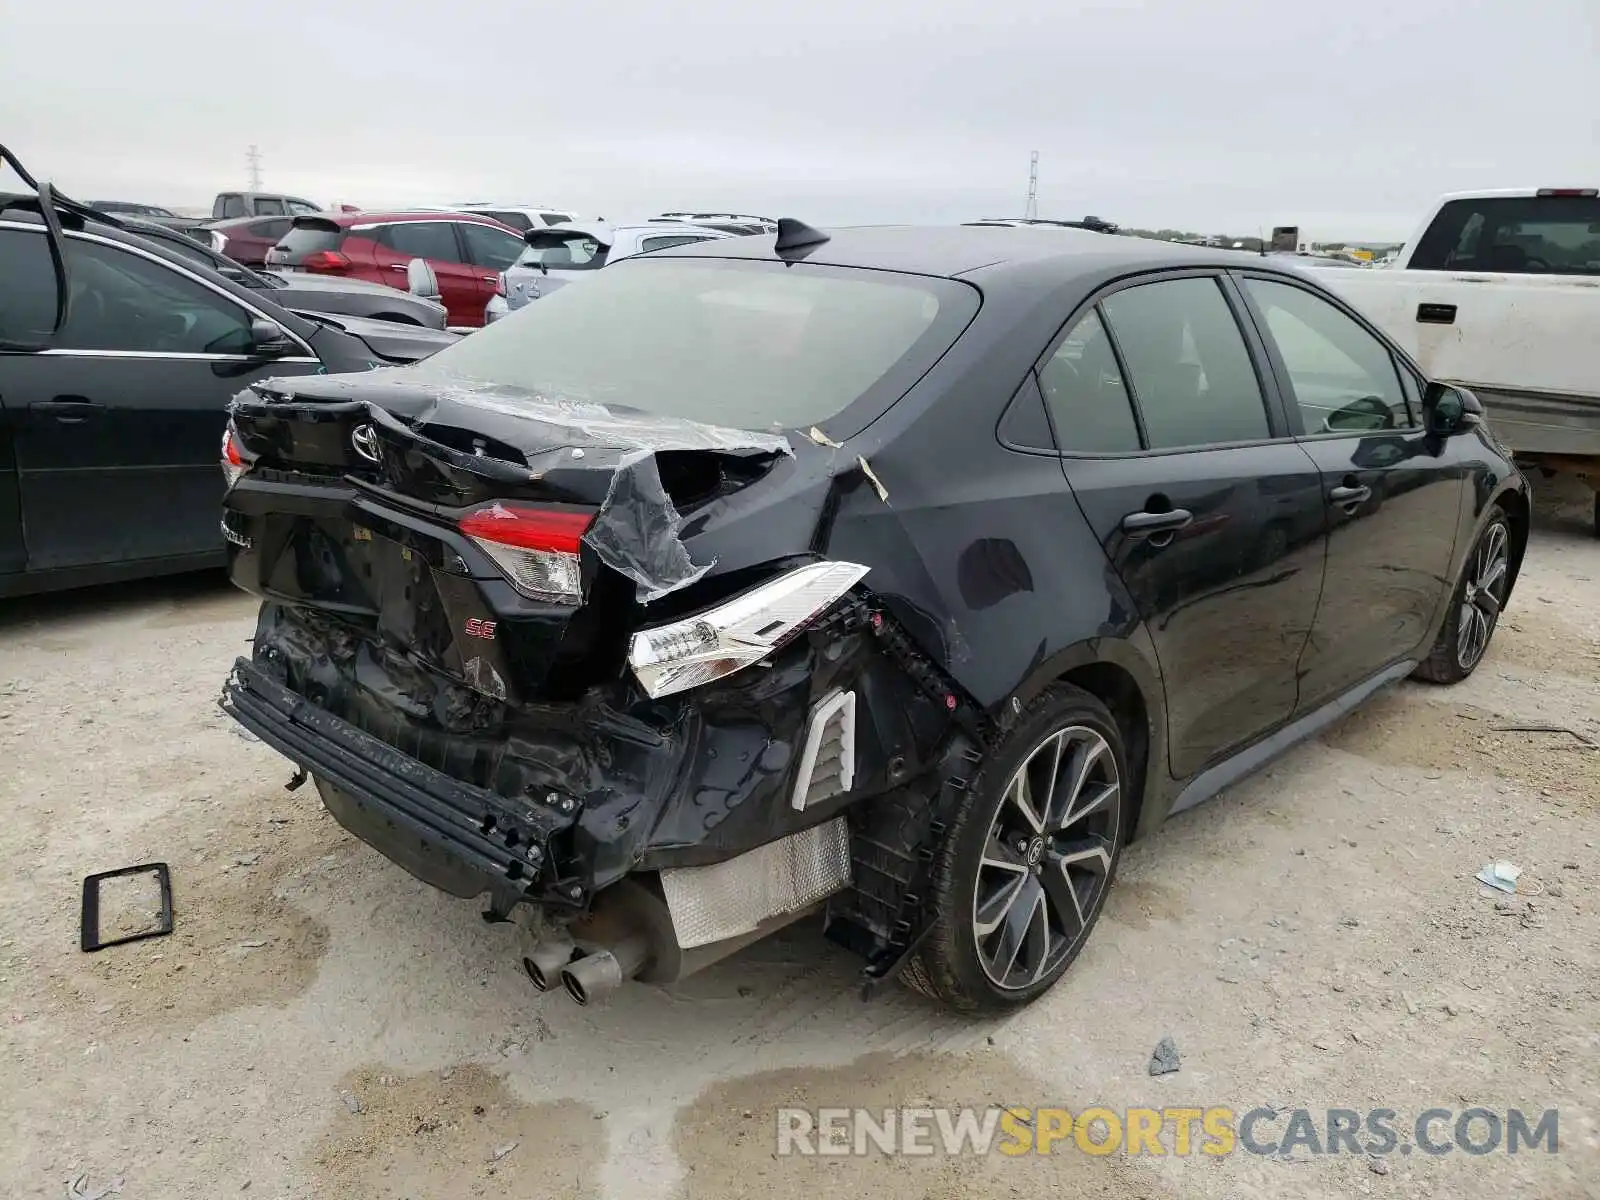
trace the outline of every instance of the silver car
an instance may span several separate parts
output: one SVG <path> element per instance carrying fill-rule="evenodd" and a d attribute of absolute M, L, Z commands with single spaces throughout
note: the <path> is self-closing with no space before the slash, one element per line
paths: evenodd
<path fill-rule="evenodd" d="M 737 236 L 729 232 L 688 224 L 658 220 L 634 225 L 613 225 L 597 222 L 577 222 L 529 231 L 525 236 L 527 246 L 515 263 L 502 274 L 502 293 L 492 298 L 485 310 L 486 325 L 559 288 L 588 277 L 589 273 L 620 259 L 693 242 Z"/>

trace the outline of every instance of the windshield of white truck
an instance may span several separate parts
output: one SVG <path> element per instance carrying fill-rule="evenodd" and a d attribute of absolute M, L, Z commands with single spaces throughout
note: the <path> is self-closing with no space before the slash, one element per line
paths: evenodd
<path fill-rule="evenodd" d="M 1502 273 L 1600 276 L 1600 197 L 1592 195 L 1545 195 L 1541 196 L 1472 198 L 1447 201 L 1422 237 L 1409 264 L 1412 269 L 1474 271 Z"/>

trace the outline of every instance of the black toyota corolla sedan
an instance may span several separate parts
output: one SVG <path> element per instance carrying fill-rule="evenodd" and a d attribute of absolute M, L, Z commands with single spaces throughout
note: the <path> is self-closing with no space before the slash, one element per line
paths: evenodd
<path fill-rule="evenodd" d="M 704 243 L 625 261 L 409 368 L 252 386 L 232 406 L 233 485 L 225 503 L 233 579 L 264 599 L 251 657 L 234 664 L 223 707 L 311 776 L 338 821 L 423 880 L 525 924 L 524 963 L 534 982 L 587 1002 L 628 979 L 671 981 L 818 907 L 832 937 L 862 955 L 867 987 L 896 975 L 964 1012 L 1021 1006 L 1059 980 L 1093 928 L 1126 843 L 1230 784 L 1397 679 L 1457 682 L 1481 662 L 1523 561 L 1528 491 L 1468 392 L 1428 381 L 1402 350 L 1304 273 L 1265 259 L 1082 231 L 970 227 L 819 230 L 785 220 L 777 236 Z"/>

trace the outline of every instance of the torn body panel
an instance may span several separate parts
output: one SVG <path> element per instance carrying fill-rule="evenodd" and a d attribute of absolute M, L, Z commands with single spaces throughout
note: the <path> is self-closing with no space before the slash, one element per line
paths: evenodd
<path fill-rule="evenodd" d="M 869 437 L 847 448 L 806 436 L 775 438 L 632 415 L 612 422 L 598 406 L 557 404 L 504 389 L 418 387 L 397 377 L 296 380 L 294 395 L 261 387 L 235 401 L 231 419 L 250 468 L 228 494 L 233 579 L 264 599 L 252 663 L 239 663 L 224 703 L 254 730 L 327 783 L 327 755 L 302 737 L 270 736 L 249 720 L 256 675 L 264 674 L 331 720 L 471 789 L 423 823 L 348 775 L 322 788 L 331 811 L 355 833 L 419 876 L 457 894 L 488 892 L 497 913 L 527 902 L 558 918 L 584 913 L 628 875 L 755 862 L 757 850 L 848 815 L 857 846 L 881 840 L 876 824 L 913 809 L 915 831 L 893 830 L 908 862 L 856 859 L 866 877 L 836 903 L 847 938 L 880 967 L 904 954 L 917 914 L 897 911 L 918 886 L 917 847 L 943 829 L 932 813 L 1020 677 L 1060 648 L 1028 630 L 1059 627 L 1053 596 L 1074 590 L 1042 553 L 1071 523 L 1047 505 L 1063 503 L 1057 463 L 1030 459 L 992 503 L 951 508 L 943 497 L 966 488 L 957 451 L 903 436 L 882 449 Z M 873 564 L 854 591 L 757 663 L 680 693 L 650 698 L 629 668 L 630 638 L 639 631 L 684 622 L 799 567 L 829 561 Z M 528 507 L 587 517 L 569 604 L 529 596 L 471 535 L 471 514 Z M 849 728 L 823 726 L 848 709 Z M 795 880 L 772 891 L 805 894 Z M 1127 619 L 1113 610 L 1100 628 Z"/>

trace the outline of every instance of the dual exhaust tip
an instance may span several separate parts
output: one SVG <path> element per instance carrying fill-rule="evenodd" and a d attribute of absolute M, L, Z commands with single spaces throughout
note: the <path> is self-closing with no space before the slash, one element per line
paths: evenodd
<path fill-rule="evenodd" d="M 553 990 L 558 983 L 577 1004 L 584 1006 L 604 1000 L 643 970 L 649 959 L 649 945 L 641 935 L 624 939 L 611 947 L 585 953 L 569 942 L 546 941 L 538 944 L 523 959 L 524 968 L 535 988 L 542 992 Z"/>

